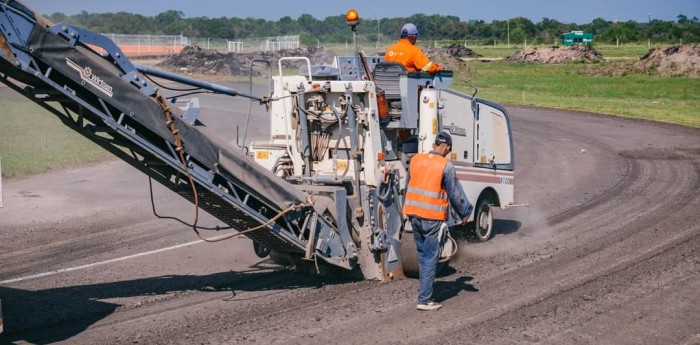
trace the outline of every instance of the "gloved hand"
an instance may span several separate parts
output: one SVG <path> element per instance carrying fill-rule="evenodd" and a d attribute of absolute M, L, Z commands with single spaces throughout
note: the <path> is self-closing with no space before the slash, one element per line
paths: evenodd
<path fill-rule="evenodd" d="M 446 241 L 448 236 L 449 230 L 449 228 L 446 222 L 442 222 L 438 233 L 438 239 L 442 247 Z"/>

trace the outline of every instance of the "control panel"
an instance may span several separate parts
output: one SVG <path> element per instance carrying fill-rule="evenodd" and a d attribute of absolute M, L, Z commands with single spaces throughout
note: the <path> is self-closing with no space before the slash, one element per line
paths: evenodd
<path fill-rule="evenodd" d="M 369 80 L 363 67 L 358 55 L 354 55 L 352 56 L 337 56 L 334 62 L 335 66 L 339 70 L 341 80 Z M 370 71 L 373 71 L 376 64 L 384 61 L 384 56 L 366 56 L 366 61 Z"/>

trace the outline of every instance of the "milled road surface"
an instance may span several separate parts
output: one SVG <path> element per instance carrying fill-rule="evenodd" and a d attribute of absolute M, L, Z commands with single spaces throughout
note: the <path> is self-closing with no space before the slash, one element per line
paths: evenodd
<path fill-rule="evenodd" d="M 116 162 L 3 182 L 4 208 L 0 208 L 0 287 L 6 330 L 0 341 L 21 344 L 399 344 L 700 344 L 700 130 L 582 113 L 509 106 L 516 152 L 516 203 L 528 203 L 530 207 L 497 211 L 496 236 L 487 243 L 462 242 L 458 257 L 436 283 L 436 297 L 444 306 L 437 312 L 416 312 L 417 280 L 404 279 L 385 284 L 374 281 L 355 281 L 341 277 L 316 277 L 281 268 L 254 255 L 250 240 L 240 238 L 215 244 L 201 243 L 190 228 L 170 220 L 159 220 L 152 215 L 147 178 L 124 163 Z M 155 203 L 159 213 L 192 221 L 193 206 L 164 188 L 154 188 Z M 264 117 L 253 121 L 256 130 L 249 137 L 263 137 L 267 125 Z M 234 142 L 235 125 L 219 125 L 215 128 Z M 202 225 L 218 224 L 210 216 Z M 238 106 L 218 106 L 222 109 L 245 109 Z"/>

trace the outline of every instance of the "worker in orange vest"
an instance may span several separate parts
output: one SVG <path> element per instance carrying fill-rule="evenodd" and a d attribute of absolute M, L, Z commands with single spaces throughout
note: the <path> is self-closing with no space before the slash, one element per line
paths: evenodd
<path fill-rule="evenodd" d="M 402 64 L 408 72 L 414 72 L 420 71 L 434 73 L 441 71 L 442 67 L 436 63 L 434 63 L 424 54 L 420 48 L 415 46 L 416 41 L 419 34 L 417 27 L 411 23 L 407 23 L 402 28 L 399 40 L 385 52 L 385 62 L 397 62 Z"/>
<path fill-rule="evenodd" d="M 450 133 L 442 132 L 437 135 L 432 150 L 428 153 L 418 153 L 411 159 L 406 181 L 406 191 L 403 212 L 409 219 L 417 247 L 419 262 L 419 289 L 417 309 L 422 311 L 437 310 L 442 306 L 432 300 L 433 286 L 441 250 L 440 229 L 448 217 L 448 210 L 450 203 L 461 219 L 461 223 L 466 224 L 473 208 L 457 179 L 454 167 L 445 157 L 451 150 L 452 140 Z"/>

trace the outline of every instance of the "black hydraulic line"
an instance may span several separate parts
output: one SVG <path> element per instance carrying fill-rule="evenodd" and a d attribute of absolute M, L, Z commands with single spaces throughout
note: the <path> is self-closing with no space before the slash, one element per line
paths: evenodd
<path fill-rule="evenodd" d="M 333 160 L 334 166 L 336 170 L 335 171 L 336 177 L 337 175 L 337 160 L 339 144 L 342 137 L 342 131 L 343 131 L 341 115 L 338 112 L 335 107 L 332 107 L 332 113 L 336 116 L 338 125 L 338 134 L 336 140 L 336 144 L 334 148 L 333 156 Z M 347 174 L 349 165 L 346 165 L 346 166 L 342 175 L 343 177 Z"/>
<path fill-rule="evenodd" d="M 145 75 L 145 77 L 153 83 L 161 88 L 173 91 L 186 92 L 200 90 L 200 88 L 196 87 L 193 88 L 183 89 L 169 87 L 158 82 L 150 76 L 149 75 Z"/>
<path fill-rule="evenodd" d="M 360 159 L 357 134 L 358 126 L 356 113 L 352 101 L 352 90 L 349 86 L 346 90 L 346 95 L 348 102 L 347 106 L 348 122 L 348 127 L 351 145 L 350 158 L 353 161 L 355 181 L 353 185 L 354 189 L 354 195 L 361 201 L 360 186 Z"/>
<path fill-rule="evenodd" d="M 176 99 L 182 97 L 194 95 L 199 94 L 218 94 L 215 92 L 211 91 L 207 91 L 199 89 L 198 90 L 198 91 L 187 92 L 185 93 L 179 94 L 172 96 L 167 97 L 167 99 L 171 100 L 175 98 Z"/>
<path fill-rule="evenodd" d="M 310 159 L 311 153 L 309 138 L 308 118 L 305 109 L 303 109 L 303 105 L 305 101 L 303 94 L 299 94 L 297 98 L 295 98 L 296 102 L 296 107 L 298 111 L 300 131 L 300 138 L 302 142 L 302 151 L 301 149 L 302 156 L 306 165 L 305 174 L 308 177 L 310 177 L 312 168 Z"/>
<path fill-rule="evenodd" d="M 263 102 L 263 98 L 255 96 L 240 93 L 234 89 L 224 86 L 187 77 L 173 73 L 149 67 L 141 65 L 135 65 L 139 72 L 169 80 L 213 91 L 217 93 L 233 96 L 239 96 Z"/>
<path fill-rule="evenodd" d="M 149 175 L 149 186 L 150 200 L 154 216 L 160 219 L 164 219 L 173 220 L 178 222 L 186 226 L 191 227 L 195 227 L 195 225 L 191 223 L 188 223 L 179 218 L 171 216 L 163 216 L 157 213 L 155 203 L 153 190 L 152 179 Z M 199 229 L 212 230 L 217 230 L 215 231 L 233 229 L 233 226 L 225 226 L 205 227 L 197 225 L 196 227 Z"/>
<path fill-rule="evenodd" d="M 386 183 L 383 183 L 379 184 L 377 197 L 380 201 L 385 202 L 389 200 L 389 197 L 392 192 L 394 188 L 394 184 L 395 180 L 393 174 L 393 172 L 390 172 L 387 180 Z"/>

